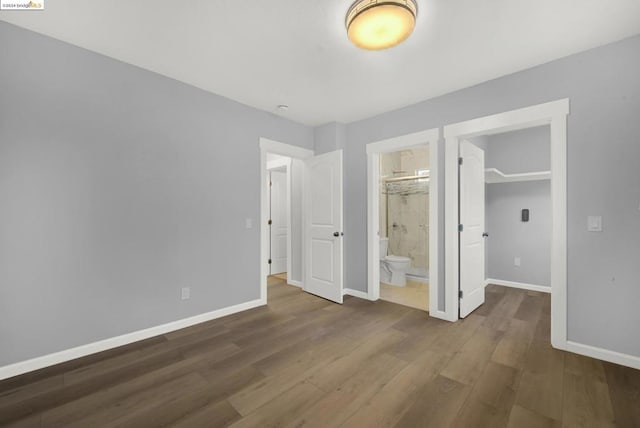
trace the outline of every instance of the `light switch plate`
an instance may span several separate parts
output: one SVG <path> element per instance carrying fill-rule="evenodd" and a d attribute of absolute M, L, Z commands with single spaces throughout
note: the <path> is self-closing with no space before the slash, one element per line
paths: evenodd
<path fill-rule="evenodd" d="M 181 300 L 188 300 L 190 297 L 190 288 L 188 287 L 184 287 L 182 288 L 181 289 Z"/>
<path fill-rule="evenodd" d="M 521 258 L 519 257 L 515 257 L 514 260 L 514 266 L 519 267 L 521 266 Z"/>
<path fill-rule="evenodd" d="M 252 223 L 252 219 L 250 218 L 246 218 L 245 221 L 245 228 L 247 229 L 251 229 L 253 227 Z"/>
<path fill-rule="evenodd" d="M 593 232 L 602 232 L 602 217 L 600 216 L 588 216 L 588 220 L 587 225 L 588 227 L 588 231 Z"/>

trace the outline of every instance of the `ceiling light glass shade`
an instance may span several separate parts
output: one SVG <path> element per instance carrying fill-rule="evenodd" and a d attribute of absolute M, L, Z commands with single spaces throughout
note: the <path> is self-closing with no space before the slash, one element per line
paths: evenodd
<path fill-rule="evenodd" d="M 347 14 L 346 20 L 347 34 L 352 43 L 361 48 L 371 50 L 380 50 L 392 47 L 406 40 L 414 30 L 417 11 L 417 3 L 413 0 L 359 0 L 352 5 Z"/>

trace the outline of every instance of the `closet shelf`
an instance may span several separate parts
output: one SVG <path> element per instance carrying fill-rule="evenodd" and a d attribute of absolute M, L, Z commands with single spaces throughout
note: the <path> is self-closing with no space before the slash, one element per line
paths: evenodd
<path fill-rule="evenodd" d="M 547 180 L 551 180 L 551 171 L 541 171 L 524 173 L 506 174 L 495 168 L 487 168 L 485 171 L 485 182 L 488 184 L 526 181 Z"/>

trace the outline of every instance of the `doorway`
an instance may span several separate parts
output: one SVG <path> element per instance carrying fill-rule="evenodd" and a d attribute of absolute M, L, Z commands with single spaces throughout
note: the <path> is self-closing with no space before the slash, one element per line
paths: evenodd
<path fill-rule="evenodd" d="M 267 279 L 270 274 L 281 275 L 286 264 L 286 284 L 300 287 L 305 291 L 342 304 L 343 290 L 343 251 L 342 150 L 314 156 L 314 151 L 266 139 L 261 137 L 260 226 L 261 239 L 260 254 L 260 299 L 263 304 L 267 303 Z M 280 201 L 277 214 L 272 211 L 272 196 Z"/>
<path fill-rule="evenodd" d="M 461 262 L 461 242 L 460 229 L 465 227 L 459 220 L 461 189 L 460 171 L 459 167 L 461 142 L 482 135 L 490 135 L 548 125 L 550 129 L 551 221 L 551 341 L 553 346 L 560 349 L 566 349 L 567 343 L 566 331 L 567 327 L 566 308 L 567 231 L 566 216 L 567 209 L 566 178 L 567 116 L 569 112 L 569 100 L 565 99 L 449 125 L 444 127 L 445 145 L 445 267 L 446 282 L 444 288 L 437 291 L 445 294 L 444 319 L 455 321 L 459 319 L 459 309 L 464 305 L 459 294 Z M 484 296 L 484 285 L 473 284 L 473 288 Z M 473 301 L 466 310 L 473 306 Z"/>
<path fill-rule="evenodd" d="M 380 154 L 380 224 L 379 228 L 380 242 L 380 299 L 421 310 L 428 311 L 429 251 L 429 233 L 430 229 L 429 212 L 430 174 L 429 144 L 407 149 Z"/>
<path fill-rule="evenodd" d="M 438 287 L 438 153 L 437 149 L 439 130 L 434 129 L 367 144 L 368 172 L 368 299 L 373 300 L 383 299 L 437 313 L 437 301 L 432 298 L 432 289 Z M 402 268 L 400 273 L 397 264 Z"/>
<path fill-rule="evenodd" d="M 269 276 L 277 276 L 281 279 L 287 280 L 291 273 L 292 259 L 291 210 L 291 189 L 292 185 L 291 172 L 292 159 L 284 156 L 268 153 L 267 158 L 269 198 L 269 218 L 268 222 L 269 230 Z"/>

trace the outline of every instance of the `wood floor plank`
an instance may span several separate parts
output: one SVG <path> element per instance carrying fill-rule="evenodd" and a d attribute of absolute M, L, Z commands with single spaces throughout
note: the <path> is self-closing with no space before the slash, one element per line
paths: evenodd
<path fill-rule="evenodd" d="M 467 385 L 473 385 L 481 374 L 495 349 L 503 334 L 502 332 L 484 327 L 481 327 L 476 330 L 474 335 L 467 341 L 442 372 L 442 375 Z"/>
<path fill-rule="evenodd" d="M 535 331 L 535 324 L 517 319 L 512 319 L 508 327 L 493 353 L 491 357 L 492 361 L 516 368 L 521 369 L 524 364 L 524 360 L 528 349 L 533 339 Z"/>
<path fill-rule="evenodd" d="M 487 428 L 504 427 L 507 423 L 510 409 L 496 408 L 486 403 L 474 396 L 467 399 L 455 420 L 451 423 L 451 427 L 462 428 L 474 427 L 475 428 Z"/>
<path fill-rule="evenodd" d="M 339 427 L 364 404 L 377 394 L 382 387 L 400 371 L 407 366 L 406 362 L 387 354 L 382 354 L 372 358 L 368 364 L 351 376 L 344 380 L 338 387 L 326 394 L 315 404 L 289 425 L 291 427 Z"/>
<path fill-rule="evenodd" d="M 45 378 L 21 385 L 11 389 L 7 389 L 6 391 L 0 392 L 0 403 L 6 405 L 24 400 L 52 389 L 58 388 L 64 385 L 64 374 L 58 374 L 56 376 Z"/>
<path fill-rule="evenodd" d="M 483 325 L 489 328 L 502 331 L 506 330 L 525 297 L 525 293 L 521 290 L 509 288 L 505 288 L 504 296 L 498 304 L 494 308 L 491 313 L 487 315 Z"/>
<path fill-rule="evenodd" d="M 604 362 L 603 364 L 606 376 L 606 380 L 608 385 L 616 422 L 622 428 L 640 427 L 640 386 L 640 370 L 635 370 L 620 366 L 616 364 Z"/>
<path fill-rule="evenodd" d="M 505 295 L 504 291 L 501 287 L 500 292 L 495 292 L 496 288 L 492 288 L 490 292 L 490 284 L 485 290 L 485 303 L 475 310 L 474 314 L 487 317 L 495 309 L 497 305 L 501 302 Z"/>
<path fill-rule="evenodd" d="M 375 337 L 371 337 L 346 355 L 331 362 L 308 377 L 308 381 L 316 386 L 320 389 L 326 392 L 331 391 L 338 387 L 343 380 L 352 374 L 362 366 L 366 366 L 373 357 L 385 352 L 392 346 L 404 338 L 406 334 L 390 329 Z"/>
<path fill-rule="evenodd" d="M 565 371 L 569 372 L 575 375 L 591 377 L 602 383 L 606 383 L 607 381 L 603 362 L 581 355 L 570 353 L 565 354 Z"/>
<path fill-rule="evenodd" d="M 563 415 L 563 425 L 570 427 L 600 428 L 615 427 L 613 410 L 609 393 L 608 386 L 604 383 L 591 376 L 580 376 L 565 370 L 564 378 Z"/>
<path fill-rule="evenodd" d="M 507 425 L 508 428 L 561 428 L 562 426 L 561 422 L 541 415 L 518 405 L 514 405 L 511 411 Z"/>
<path fill-rule="evenodd" d="M 514 400 L 516 391 L 519 383 L 521 372 L 514 368 L 493 362 L 489 362 L 482 374 L 474 386 L 468 398 L 454 422 L 455 427 L 501 427 L 506 426 Z"/>
<path fill-rule="evenodd" d="M 15 421 L 26 417 L 64 404 L 75 400 L 83 396 L 128 380 L 162 367 L 170 365 L 184 359 L 178 351 L 171 351 L 157 354 L 112 371 L 81 382 L 51 390 L 17 403 L 6 405 L 0 403 L 0 426 L 4 423 Z"/>
<path fill-rule="evenodd" d="M 467 397 L 470 392 L 471 387 L 455 381 L 443 376 L 442 375 L 424 385 L 419 391 L 416 399 L 412 405 L 404 414 L 397 424 L 396 427 L 447 427 L 452 426 L 454 420 Z"/>
<path fill-rule="evenodd" d="M 485 317 L 479 316 L 475 314 L 471 314 L 466 318 L 448 326 L 445 333 L 439 336 L 433 343 L 431 349 L 436 352 L 441 353 L 450 353 L 452 354 L 458 352 L 464 345 L 475 333 L 485 320 Z"/>
<path fill-rule="evenodd" d="M 98 411 L 93 412 L 86 417 L 67 423 L 63 426 L 69 428 L 77 428 L 93 426 L 98 426 L 102 427 L 127 425 L 127 420 L 139 420 L 138 415 L 147 409 L 160 405 L 164 405 L 188 392 L 193 388 L 206 387 L 207 384 L 202 377 L 193 373 L 191 373 L 153 388 L 149 388 L 127 397 L 123 400 L 111 403 Z"/>
<path fill-rule="evenodd" d="M 245 426 L 266 427 L 469 427 L 640 427 L 640 371 L 553 349 L 550 343 L 551 295 L 491 285 L 486 287 L 486 303 L 456 324 L 427 317 L 425 312 L 383 301 L 374 302 L 348 296 L 340 306 L 284 284 L 283 279 L 269 277 L 267 305 L 0 382 L 0 426 L 25 428 L 92 427 L 147 427 L 166 426 L 189 427 Z"/>
<path fill-rule="evenodd" d="M 516 396 L 516 404 L 550 418 L 562 421 L 563 401 L 563 386 L 564 362 L 565 354 L 550 347 L 540 345 L 538 346 L 531 346 L 525 359 L 524 370 Z"/>
<path fill-rule="evenodd" d="M 364 427 L 388 427 L 395 426 L 407 410 L 418 398 L 418 394 L 422 386 L 435 380 L 442 369 L 453 357 L 449 354 L 440 354 L 430 351 L 425 351 L 422 355 L 403 369 L 395 376 L 367 403 L 346 420 L 343 426 Z"/>
<path fill-rule="evenodd" d="M 227 400 L 215 402 L 172 423 L 169 426 L 173 428 L 210 428 L 227 427 L 242 417 L 240 415 Z"/>
<path fill-rule="evenodd" d="M 1 425 L 5 428 L 40 428 L 43 426 L 41 420 L 41 415 L 32 415 L 32 416 L 10 423 L 6 425 Z"/>
<path fill-rule="evenodd" d="M 232 427 L 237 428 L 253 427 L 268 428 L 282 427 L 287 425 L 297 418 L 305 411 L 313 405 L 318 399 L 324 395 L 324 392 L 308 382 L 303 382 L 296 385 L 273 400 L 231 425 Z"/>
<path fill-rule="evenodd" d="M 543 293 L 535 292 L 528 292 L 524 296 L 516 312 L 514 313 L 513 318 L 524 321 L 537 322 L 542 311 L 543 305 Z"/>
<path fill-rule="evenodd" d="M 514 368 L 493 362 L 489 362 L 487 366 L 473 388 L 472 393 L 480 401 L 496 408 L 503 408 L 510 409 L 515 399 L 515 394 L 518 389 L 522 372 Z"/>
<path fill-rule="evenodd" d="M 357 346 L 357 342 L 342 336 L 327 335 L 321 337 L 305 339 L 268 356 L 254 363 L 253 366 L 268 376 L 278 374 L 296 367 L 300 367 L 301 369 L 315 366 L 321 363 L 327 363 L 334 359 L 340 358 Z"/>
<path fill-rule="evenodd" d="M 128 397 L 159 386 L 198 370 L 199 368 L 204 367 L 204 363 L 199 359 L 186 359 L 140 376 L 136 378 L 84 396 L 75 400 L 46 411 L 42 414 L 43 425 L 53 428 L 66 426 L 74 421 L 85 418 L 110 406 L 114 403 L 119 403 Z"/>
<path fill-rule="evenodd" d="M 306 358 L 287 366 L 283 366 L 280 370 L 273 371 L 270 375 L 259 381 L 246 387 L 229 397 L 229 401 L 239 413 L 245 416 L 261 406 L 274 399 L 281 394 L 298 384 L 305 381 L 315 373 L 336 359 L 340 358 L 351 351 L 355 345 L 346 341 L 342 338 L 336 338 L 325 346 L 314 353 L 313 358 Z"/>
<path fill-rule="evenodd" d="M 84 366 L 100 361 L 110 359 L 122 354 L 131 352 L 151 346 L 158 343 L 166 342 L 166 338 L 162 336 L 157 336 L 151 338 L 101 352 L 52 366 L 0 381 L 0 393 L 12 390 L 23 385 L 26 385 L 63 374 Z"/>

